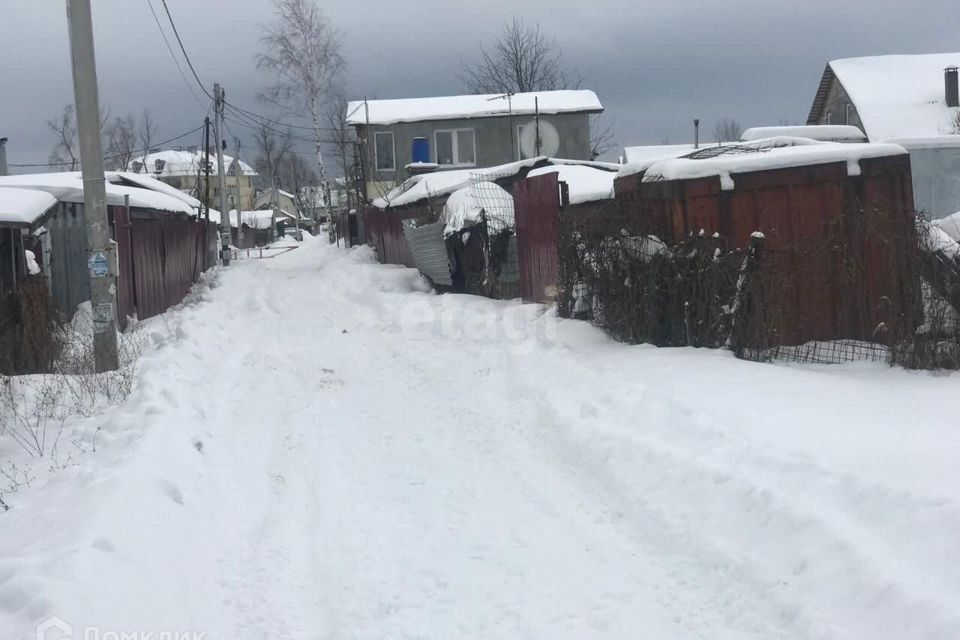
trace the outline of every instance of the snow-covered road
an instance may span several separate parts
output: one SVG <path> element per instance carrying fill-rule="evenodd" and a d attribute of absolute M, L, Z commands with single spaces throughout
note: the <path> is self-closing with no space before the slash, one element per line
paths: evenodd
<path fill-rule="evenodd" d="M 879 366 L 793 368 L 738 362 L 727 353 L 630 347 L 612 343 L 585 323 L 559 321 L 541 307 L 427 293 L 414 271 L 372 264 L 367 248 L 345 253 L 315 240 L 286 256 L 232 267 L 182 308 L 149 325 L 155 344 L 145 357 L 136 390 L 122 407 L 74 426 L 81 441 L 97 432 L 98 451 L 13 497 L 13 509 L 0 517 L 0 638 L 33 638 L 36 622 L 54 614 L 77 629 L 124 632 L 204 632 L 207 638 L 296 639 L 892 638 L 960 638 L 960 430 L 951 416 L 960 378 L 889 370 Z"/>

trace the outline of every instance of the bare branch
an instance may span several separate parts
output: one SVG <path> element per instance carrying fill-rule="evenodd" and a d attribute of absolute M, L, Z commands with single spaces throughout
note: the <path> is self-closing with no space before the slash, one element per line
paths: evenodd
<path fill-rule="evenodd" d="M 470 91 L 478 94 L 541 91 L 572 88 L 578 87 L 583 79 L 579 74 L 563 69 L 561 48 L 556 40 L 547 36 L 542 32 L 539 24 L 529 25 L 515 15 L 503 28 L 501 34 L 490 49 L 481 46 L 479 62 L 471 64 L 461 61 L 458 76 Z"/>
<path fill-rule="evenodd" d="M 737 120 L 730 118 L 721 118 L 716 124 L 714 132 L 714 137 L 717 142 L 731 142 L 739 140 L 743 130 L 740 124 Z"/>

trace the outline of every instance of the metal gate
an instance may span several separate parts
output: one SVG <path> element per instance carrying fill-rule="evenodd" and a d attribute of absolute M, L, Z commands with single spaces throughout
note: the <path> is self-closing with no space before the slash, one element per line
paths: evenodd
<path fill-rule="evenodd" d="M 556 171 L 527 179 L 515 184 L 515 211 L 521 294 L 524 302 L 551 303 L 555 298 L 558 279 L 558 231 L 560 207 L 560 190 Z"/>

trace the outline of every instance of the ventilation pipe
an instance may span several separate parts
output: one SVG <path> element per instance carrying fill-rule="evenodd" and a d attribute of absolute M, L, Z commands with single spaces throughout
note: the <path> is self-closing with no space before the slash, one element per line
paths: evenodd
<path fill-rule="evenodd" d="M 694 145 L 695 149 L 699 149 L 699 132 L 700 120 L 695 118 L 694 123 L 695 134 L 694 139 L 695 137 Z"/>
<path fill-rule="evenodd" d="M 958 87 L 958 67 L 952 66 L 945 69 L 945 99 L 948 107 L 960 107 L 960 87 Z"/>

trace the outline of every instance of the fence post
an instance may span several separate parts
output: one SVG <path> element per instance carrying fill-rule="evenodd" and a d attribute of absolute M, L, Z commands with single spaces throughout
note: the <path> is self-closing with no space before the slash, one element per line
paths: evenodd
<path fill-rule="evenodd" d="M 748 345 L 762 348 L 766 335 L 751 336 L 757 339 L 758 344 L 750 345 L 751 330 L 765 334 L 766 330 L 765 322 L 757 322 L 756 313 L 762 313 L 762 300 L 760 274 L 760 262 L 765 235 L 757 231 L 751 235 L 750 246 L 742 268 L 736 291 L 729 345 L 736 356 L 741 359 Z"/>

